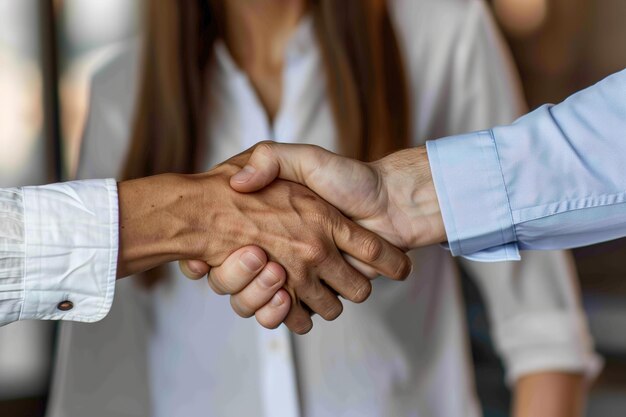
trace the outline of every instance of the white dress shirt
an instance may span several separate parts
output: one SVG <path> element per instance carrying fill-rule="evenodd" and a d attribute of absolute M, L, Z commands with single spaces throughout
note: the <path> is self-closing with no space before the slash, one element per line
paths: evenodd
<path fill-rule="evenodd" d="M 371 299 L 360 305 L 345 303 L 343 316 L 329 324 L 316 317 L 314 330 L 306 336 L 292 337 L 283 326 L 275 331 L 264 330 L 253 320 L 238 319 L 232 312 L 227 298 L 214 295 L 205 283 L 185 280 L 172 265 L 169 279 L 147 293 L 128 280 L 119 284 L 110 316 L 95 325 L 64 323 L 49 416 L 55 417 L 180 416 L 190 417 L 227 416 L 296 417 L 379 416 L 479 417 L 480 409 L 474 389 L 457 267 L 447 251 L 436 246 L 410 252 L 415 271 L 405 283 L 376 279 Z M 516 76 L 485 4 L 479 0 L 389 0 L 408 76 L 413 145 L 423 144 L 426 139 L 510 122 L 523 111 Z M 598 364 L 579 302 L 575 274 L 568 254 L 561 252 L 531 253 L 520 263 L 465 264 L 486 297 L 496 346 L 505 363 L 509 382 L 529 373 L 548 370 L 578 372 L 593 376 Z M 283 94 L 280 111 L 271 125 L 247 76 L 238 69 L 222 43 L 216 45 L 217 62 L 208 86 L 211 109 L 207 116 L 206 153 L 203 167 L 208 168 L 264 139 L 310 143 L 337 150 L 338 139 L 325 84 L 323 65 L 310 20 L 305 18 L 288 46 L 283 77 Z M 137 85 L 138 49 L 129 49 L 95 75 L 80 172 L 81 178 L 118 175 L 128 146 Z"/>
<path fill-rule="evenodd" d="M 92 322 L 102 319 L 108 312 L 113 300 L 117 266 L 118 238 L 118 211 L 117 188 L 115 180 L 94 180 L 73 182 L 34 187 L 0 189 L 0 326 L 19 320 L 68 320 Z"/>

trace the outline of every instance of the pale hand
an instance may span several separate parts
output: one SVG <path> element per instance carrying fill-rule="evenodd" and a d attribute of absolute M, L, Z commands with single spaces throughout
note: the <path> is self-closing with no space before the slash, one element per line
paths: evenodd
<path fill-rule="evenodd" d="M 241 155 L 249 155 L 246 166 L 230 180 L 231 187 L 240 192 L 253 192 L 261 189 L 278 178 L 299 183 L 306 186 L 362 226 L 383 237 L 391 243 L 405 250 L 445 241 L 445 232 L 426 152 L 423 147 L 403 150 L 371 163 L 365 163 L 338 155 L 313 145 L 299 145 L 262 142 Z"/>

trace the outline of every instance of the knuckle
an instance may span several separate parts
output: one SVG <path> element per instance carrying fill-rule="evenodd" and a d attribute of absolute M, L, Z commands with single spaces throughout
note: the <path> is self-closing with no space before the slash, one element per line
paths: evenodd
<path fill-rule="evenodd" d="M 257 155 L 268 156 L 272 156 L 274 151 L 273 146 L 274 146 L 274 142 L 268 140 L 260 142 L 255 148 L 255 152 Z"/>
<path fill-rule="evenodd" d="M 307 262 L 315 265 L 324 263 L 330 255 L 324 244 L 320 241 L 317 241 L 307 246 L 304 254 L 304 258 Z"/>
<path fill-rule="evenodd" d="M 384 247 L 382 241 L 378 238 L 374 236 L 367 236 L 363 241 L 362 251 L 365 262 L 375 262 L 380 259 L 384 251 Z"/>
<path fill-rule="evenodd" d="M 314 164 L 314 166 L 318 168 L 324 165 L 329 158 L 332 154 L 327 150 L 317 145 L 306 145 L 308 148 L 308 158 L 310 158 Z"/>

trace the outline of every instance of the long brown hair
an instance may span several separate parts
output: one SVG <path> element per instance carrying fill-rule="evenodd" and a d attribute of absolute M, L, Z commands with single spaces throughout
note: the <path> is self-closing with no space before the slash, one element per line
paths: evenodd
<path fill-rule="evenodd" d="M 191 172 L 197 169 L 194 158 L 204 133 L 202 120 L 206 110 L 206 80 L 213 56 L 213 44 L 224 32 L 223 0 L 150 0 L 147 9 L 147 32 L 144 46 L 140 89 L 132 134 L 132 141 L 122 176 L 127 179 L 165 172 Z M 323 54 L 328 88 L 340 141 L 340 150 L 346 155 L 366 160 L 374 159 L 407 146 L 409 130 L 407 88 L 402 59 L 385 0 L 310 0 L 310 7 L 318 40 Z"/>

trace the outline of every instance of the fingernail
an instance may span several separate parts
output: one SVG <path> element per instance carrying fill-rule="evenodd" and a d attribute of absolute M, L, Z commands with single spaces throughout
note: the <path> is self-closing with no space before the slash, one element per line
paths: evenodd
<path fill-rule="evenodd" d="M 269 269 L 265 269 L 261 274 L 259 277 L 260 282 L 261 282 L 264 287 L 269 288 L 273 287 L 279 280 L 277 276 Z"/>
<path fill-rule="evenodd" d="M 192 273 L 196 274 L 200 274 L 204 272 L 200 268 L 196 263 L 187 263 L 187 266 Z"/>
<path fill-rule="evenodd" d="M 279 293 L 278 293 L 274 295 L 271 301 L 271 306 L 276 307 L 277 307 L 281 305 L 285 303 Z"/>
<path fill-rule="evenodd" d="M 246 165 L 245 167 L 232 177 L 232 181 L 239 183 L 244 183 L 248 181 L 253 175 L 256 171 L 254 167 L 250 165 Z"/>
<path fill-rule="evenodd" d="M 263 265 L 262 260 L 251 252 L 246 252 L 240 256 L 240 260 L 241 264 L 250 272 L 255 272 L 259 270 Z"/>

